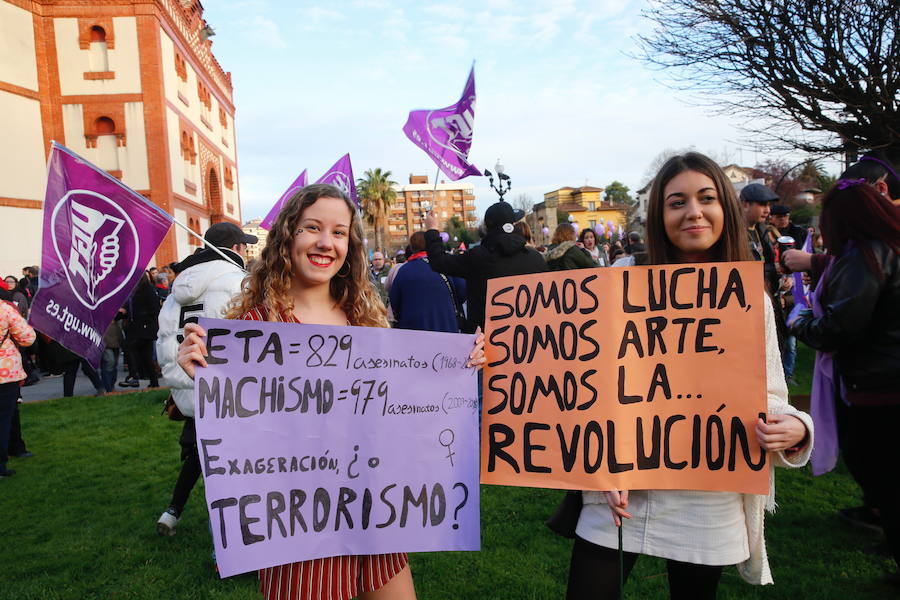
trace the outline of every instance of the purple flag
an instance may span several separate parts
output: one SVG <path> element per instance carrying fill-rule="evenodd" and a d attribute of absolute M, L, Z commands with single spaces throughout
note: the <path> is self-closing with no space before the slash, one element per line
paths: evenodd
<path fill-rule="evenodd" d="M 103 349 L 102 337 L 119 308 L 125 303 L 172 223 L 172 218 L 139 194 L 62 146 L 54 143 L 50 158 L 44 208 L 40 288 L 33 301 L 29 321 L 33 326 L 98 368 Z"/>
<path fill-rule="evenodd" d="M 808 289 L 803 282 L 802 273 L 793 272 L 793 290 L 794 308 L 792 312 L 810 308 L 810 304 L 808 296 Z M 808 233 L 801 251 L 812 254 L 812 235 Z"/>
<path fill-rule="evenodd" d="M 456 103 L 443 109 L 411 111 L 407 122 L 403 129 L 407 137 L 430 156 L 442 172 L 455 181 L 470 175 L 480 176 L 482 172 L 468 161 L 468 155 L 472 142 L 474 122 L 474 113 L 476 96 L 473 65 L 460 100 Z"/>
<path fill-rule="evenodd" d="M 307 185 L 307 171 L 305 168 L 303 171 L 280 197 L 260 224 L 261 228 L 269 230 L 276 219 L 286 201 L 295 193 Z"/>
<path fill-rule="evenodd" d="M 330 184 L 336 186 L 349 196 L 356 206 L 359 207 L 359 202 L 352 169 L 349 152 L 342 157 L 322 176 L 314 183 L 321 184 Z"/>

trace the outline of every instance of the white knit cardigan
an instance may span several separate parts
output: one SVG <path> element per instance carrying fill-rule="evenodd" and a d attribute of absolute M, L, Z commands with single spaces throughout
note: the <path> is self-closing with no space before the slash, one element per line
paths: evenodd
<path fill-rule="evenodd" d="M 778 346 L 776 325 L 771 301 L 766 295 L 765 308 L 765 331 L 768 414 L 788 414 L 796 417 L 804 423 L 809 434 L 807 443 L 801 450 L 789 455 L 782 451 L 770 453 L 769 458 L 773 466 L 797 468 L 803 466 L 808 462 L 812 449 L 814 437 L 813 423 L 809 415 L 791 406 L 788 401 L 788 391 L 784 376 L 781 358 Z M 767 556 L 764 532 L 765 511 L 774 512 L 776 506 L 774 469 L 770 469 L 770 483 L 768 496 L 749 494 L 742 494 L 743 504 L 749 549 L 749 558 L 736 566 L 743 579 L 753 584 L 774 584 Z M 602 492 L 583 491 L 585 504 L 605 504 L 606 502 Z"/>

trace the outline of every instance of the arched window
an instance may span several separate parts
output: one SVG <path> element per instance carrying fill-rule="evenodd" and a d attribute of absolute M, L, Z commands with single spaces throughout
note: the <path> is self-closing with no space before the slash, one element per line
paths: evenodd
<path fill-rule="evenodd" d="M 200 235 L 199 223 L 197 219 L 191 217 L 189 219 L 188 226 L 195 234 Z M 201 242 L 194 236 L 189 236 L 189 244 L 193 246 L 200 246 Z"/>
<path fill-rule="evenodd" d="M 190 146 L 188 133 L 182 129 L 181 136 L 181 152 L 183 160 L 188 161 L 190 160 Z"/>
<path fill-rule="evenodd" d="M 108 117 L 103 116 L 96 119 L 95 124 L 95 130 L 98 135 L 111 134 L 115 134 L 115 124 L 113 120 Z"/>
<path fill-rule="evenodd" d="M 222 213 L 222 196 L 218 176 L 214 168 L 210 167 L 208 175 L 208 205 L 213 213 Z"/>
<path fill-rule="evenodd" d="M 98 166 L 108 171 L 119 171 L 118 148 L 118 138 L 116 134 L 116 126 L 114 121 L 110 117 L 102 116 L 95 120 L 94 127 L 94 132 L 97 137 L 98 160 L 97 161 Z"/>
<path fill-rule="evenodd" d="M 187 82 L 187 76 L 186 61 L 180 54 L 176 52 L 175 55 L 175 63 L 176 73 L 182 82 Z"/>
<path fill-rule="evenodd" d="M 193 137 L 186 129 L 182 129 L 181 134 L 181 149 L 182 157 L 186 164 L 195 164 L 196 160 L 196 156 L 195 145 Z"/>
<path fill-rule="evenodd" d="M 90 34 L 89 61 L 90 71 L 95 72 L 105 72 L 109 71 L 107 48 L 106 33 L 102 27 L 96 25 L 91 27 Z"/>

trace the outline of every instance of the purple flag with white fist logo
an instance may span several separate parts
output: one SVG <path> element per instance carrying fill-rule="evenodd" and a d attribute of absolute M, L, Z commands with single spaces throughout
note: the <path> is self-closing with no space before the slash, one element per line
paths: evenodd
<path fill-rule="evenodd" d="M 349 154 L 349 153 L 342 157 L 322 176 L 314 183 L 321 184 L 330 184 L 336 186 L 349 196 L 353 202 L 355 206 L 359 207 L 359 202 Z"/>
<path fill-rule="evenodd" d="M 407 122 L 403 129 L 407 137 L 430 156 L 442 172 L 455 181 L 470 175 L 480 176 L 482 172 L 468 161 L 468 154 L 472 143 L 476 94 L 475 95 L 474 65 L 471 70 L 460 100 L 456 103 L 444 109 L 411 111 Z"/>
<path fill-rule="evenodd" d="M 292 195 L 307 185 L 307 171 L 305 168 L 303 171 L 280 197 L 264 219 L 260 222 L 260 227 L 269 231 L 272 226 L 283 206 Z"/>
<path fill-rule="evenodd" d="M 54 142 L 50 158 L 44 208 L 40 288 L 32 304 L 29 323 L 97 368 L 104 348 L 102 338 L 118 310 L 126 301 L 170 227 L 172 218 L 139 194 L 69 150 Z"/>

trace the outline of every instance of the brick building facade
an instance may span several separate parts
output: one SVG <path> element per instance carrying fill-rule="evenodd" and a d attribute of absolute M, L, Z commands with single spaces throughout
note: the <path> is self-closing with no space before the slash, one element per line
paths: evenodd
<path fill-rule="evenodd" d="M 420 176 L 410 174 L 408 185 L 399 185 L 395 187 L 396 199 L 392 206 L 388 221 L 388 235 L 386 242 L 389 250 L 398 250 L 406 247 L 409 237 L 413 232 L 425 229 L 422 215 L 425 207 L 432 207 L 439 220 L 439 229 L 444 230 L 448 221 L 455 216 L 459 218 L 467 228 L 477 228 L 477 222 L 473 184 L 462 182 L 452 182 L 448 183 L 443 180 L 436 184 L 429 183 L 429 178 L 425 175 Z"/>
<path fill-rule="evenodd" d="M 6 47 L 0 66 L 0 116 L 5 134 L 0 142 L 0 220 L 15 224 L 17 235 L 0 242 L 0 272 L 18 274 L 22 265 L 39 263 L 43 198 L 46 179 L 46 159 L 53 139 L 115 176 L 199 233 L 215 222 L 228 221 L 241 224 L 231 78 L 214 58 L 200 0 L 0 0 L 0 47 Z M 181 229 L 172 228 L 156 255 L 156 264 L 184 259 L 199 243 Z"/>

